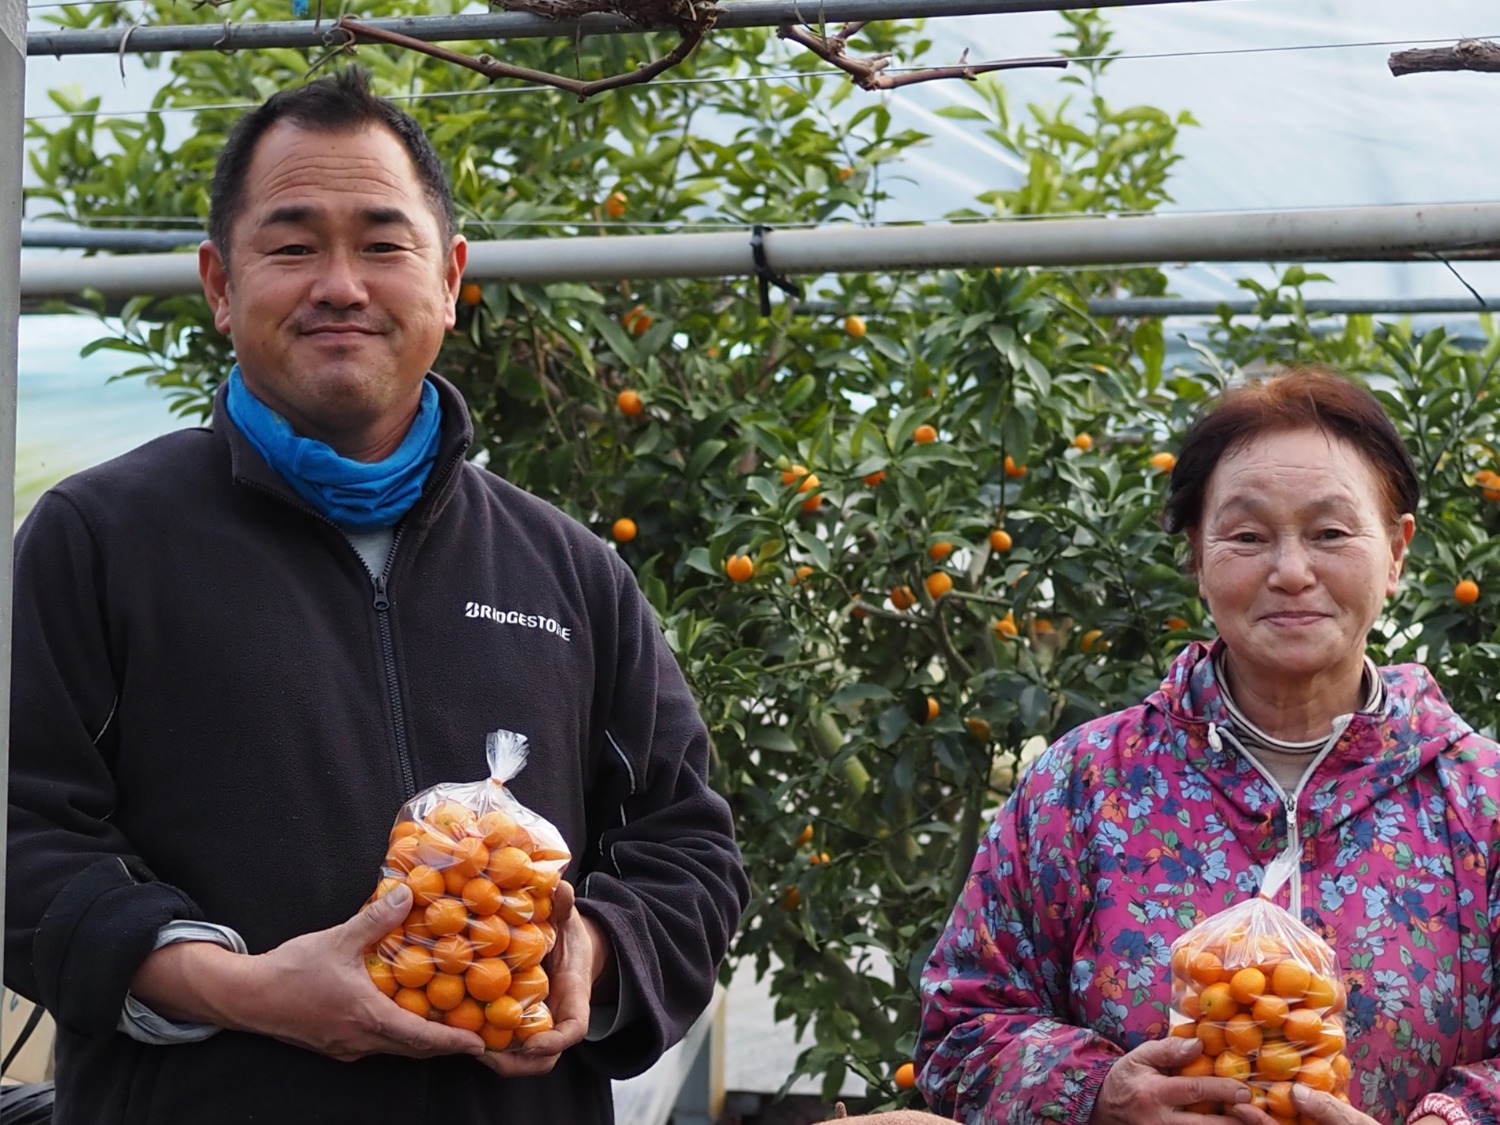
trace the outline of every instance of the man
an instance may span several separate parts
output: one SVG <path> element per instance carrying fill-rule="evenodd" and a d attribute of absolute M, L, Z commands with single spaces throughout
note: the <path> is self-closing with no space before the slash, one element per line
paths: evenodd
<path fill-rule="evenodd" d="M 611 1119 L 608 1079 L 644 1070 L 704 1008 L 748 893 L 725 803 L 706 787 L 707 733 L 630 572 L 599 539 L 557 511 L 464 460 L 472 436 L 464 401 L 429 369 L 453 320 L 467 246 L 452 231 L 452 198 L 432 147 L 409 117 L 369 93 L 358 70 L 275 96 L 235 127 L 218 162 L 200 271 L 217 327 L 231 336 L 238 363 L 216 398 L 212 428 L 180 431 L 62 483 L 44 497 L 17 537 L 6 982 L 57 1016 L 57 1122 L 591 1122 Z M 548 960 L 555 1027 L 514 1052 L 486 1053 L 479 1036 L 404 1012 L 373 986 L 363 951 L 403 919 L 411 903 L 405 887 L 363 910 L 401 803 L 433 783 L 485 777 L 485 733 L 501 728 L 528 735 L 532 757 L 510 791 L 559 827 L 574 856 L 554 905 L 558 941 Z"/>

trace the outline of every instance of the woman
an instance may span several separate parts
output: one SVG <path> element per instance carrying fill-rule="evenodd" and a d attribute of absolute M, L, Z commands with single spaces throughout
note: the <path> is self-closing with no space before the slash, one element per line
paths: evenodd
<path fill-rule="evenodd" d="M 1451 710 L 1422 666 L 1377 667 L 1365 656 L 1366 636 L 1400 575 L 1418 500 L 1418 473 L 1392 425 L 1370 393 L 1325 370 L 1298 369 L 1226 392 L 1185 437 L 1171 481 L 1164 524 L 1186 535 L 1189 561 L 1220 638 L 1183 651 L 1159 690 L 1139 705 L 1086 724 L 1055 743 L 1031 766 L 980 847 L 963 895 L 926 968 L 918 1082 L 933 1109 L 970 1122 L 1166 1125 L 1219 1121 L 1274 1125 L 1237 1080 L 1172 1076 L 1202 1049 L 1197 1039 L 1169 1039 L 1170 943 L 1186 929 L 1256 893 L 1265 864 L 1288 846 L 1301 851 L 1300 880 L 1275 898 L 1323 936 L 1336 953 L 1347 984 L 1351 1106 L 1301 1087 L 1300 1121 L 1337 1125 L 1487 1125 L 1500 1119 L 1500 983 L 1490 984 L 1500 900 L 1487 860 L 1500 840 L 1500 752 Z M 1186 1110 L 1201 1101 L 1224 1103 L 1224 1116 Z"/>

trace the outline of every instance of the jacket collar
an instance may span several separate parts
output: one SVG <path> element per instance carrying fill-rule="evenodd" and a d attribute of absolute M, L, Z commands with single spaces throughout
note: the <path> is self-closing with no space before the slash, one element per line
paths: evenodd
<path fill-rule="evenodd" d="M 1384 707 L 1378 714 L 1356 713 L 1329 753 L 1305 784 L 1299 805 L 1305 835 L 1311 835 L 1362 812 L 1473 732 L 1473 728 L 1453 711 L 1427 669 L 1417 663 L 1378 668 L 1386 689 Z M 1209 723 L 1228 724 L 1229 716 L 1213 666 L 1213 657 L 1224 647 L 1221 639 L 1210 645 L 1194 641 L 1174 661 L 1159 689 L 1146 699 L 1146 707 L 1164 713 L 1182 734 L 1172 745 L 1206 780 L 1244 811 L 1262 813 L 1275 798 L 1257 770 L 1226 741 L 1216 750 L 1206 737 Z"/>
<path fill-rule="evenodd" d="M 405 519 L 429 522 L 438 514 L 457 486 L 457 463 L 465 456 L 473 441 L 473 428 L 465 400 L 454 385 L 440 376 L 429 372 L 427 377 L 432 380 L 438 391 L 441 408 L 441 427 L 438 453 L 421 498 Z M 268 465 L 230 418 L 225 402 L 228 387 L 221 385 L 214 395 L 211 428 L 227 442 L 233 481 L 272 493 L 301 510 L 310 510 L 276 471 Z"/>

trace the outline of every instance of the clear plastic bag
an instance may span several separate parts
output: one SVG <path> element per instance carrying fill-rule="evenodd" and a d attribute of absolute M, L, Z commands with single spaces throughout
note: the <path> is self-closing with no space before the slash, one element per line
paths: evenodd
<path fill-rule="evenodd" d="M 1298 1120 L 1290 1095 L 1296 1083 L 1328 1092 L 1347 1103 L 1351 1069 L 1344 1029 L 1345 989 L 1335 954 L 1320 936 L 1271 900 L 1283 884 L 1299 873 L 1296 853 L 1282 853 L 1267 867 L 1260 895 L 1199 923 L 1172 943 L 1173 989 L 1170 1036 L 1201 1039 L 1204 1051 L 1178 1074 L 1235 1078 L 1252 1087 L 1252 1103 L 1282 1122 Z M 1221 1113 L 1224 1108 L 1207 1103 L 1187 1108 L 1201 1113 Z"/>
<path fill-rule="evenodd" d="M 402 807 L 393 827 L 373 902 L 404 882 L 413 892 L 413 906 L 405 921 L 366 953 L 366 967 L 377 987 L 400 1006 L 419 1015 L 479 1033 L 491 1050 L 516 1049 L 529 1037 L 553 1026 L 546 1002 L 550 984 L 540 962 L 556 943 L 551 918 L 554 892 L 571 857 L 560 833 L 550 822 L 518 803 L 505 786 L 526 765 L 527 739 L 511 731 L 496 731 L 487 737 L 486 755 L 492 776 L 479 782 L 439 784 L 423 791 Z"/>

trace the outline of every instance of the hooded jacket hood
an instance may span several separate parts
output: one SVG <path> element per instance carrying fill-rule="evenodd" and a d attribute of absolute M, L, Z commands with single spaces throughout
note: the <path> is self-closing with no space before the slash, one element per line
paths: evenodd
<path fill-rule="evenodd" d="M 1363 814 L 1474 731 L 1452 708 L 1424 665 L 1406 664 L 1378 668 L 1385 687 L 1383 708 L 1378 712 L 1354 712 L 1293 796 L 1299 814 L 1298 829 L 1301 840 L 1315 840 Z M 1224 646 L 1220 639 L 1211 645 L 1195 641 L 1179 654 L 1159 688 L 1142 703 L 1146 715 L 1158 711 L 1172 727 L 1186 765 L 1197 772 L 1245 822 L 1263 821 L 1270 810 L 1284 809 L 1286 800 L 1270 775 L 1223 733 L 1233 727 L 1214 662 Z"/>

